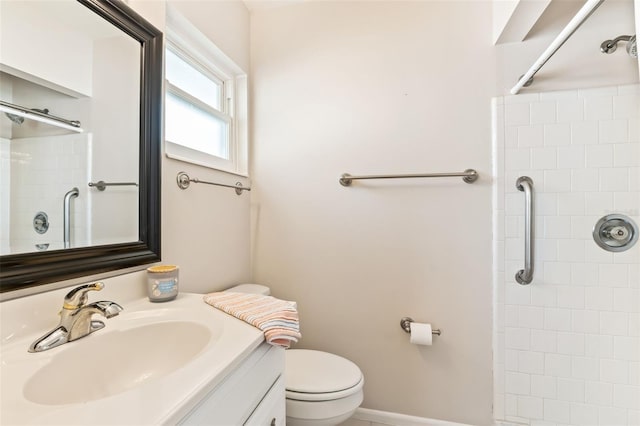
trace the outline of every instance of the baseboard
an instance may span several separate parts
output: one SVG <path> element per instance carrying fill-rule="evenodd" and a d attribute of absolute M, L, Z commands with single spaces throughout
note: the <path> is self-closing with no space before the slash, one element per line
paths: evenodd
<path fill-rule="evenodd" d="M 352 418 L 355 419 L 380 424 L 392 426 L 472 426 L 459 423 L 427 418 L 412 416 L 396 413 L 362 408 L 358 408 Z"/>

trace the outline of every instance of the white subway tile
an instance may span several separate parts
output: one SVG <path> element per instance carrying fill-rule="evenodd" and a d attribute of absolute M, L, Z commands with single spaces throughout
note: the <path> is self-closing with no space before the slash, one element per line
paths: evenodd
<path fill-rule="evenodd" d="M 613 288 L 613 310 L 618 312 L 635 313 L 639 311 L 640 300 L 640 296 L 638 288 Z"/>
<path fill-rule="evenodd" d="M 550 307 L 557 307 L 557 290 L 555 285 L 547 285 L 545 277 L 545 283 L 539 283 L 535 286 L 531 288 L 531 304 L 535 306 Z M 545 275 L 546 273 L 546 267 L 545 269 Z"/>
<path fill-rule="evenodd" d="M 559 123 L 563 122 L 582 121 L 584 118 L 584 99 L 562 99 L 557 101 L 557 120 Z"/>
<path fill-rule="evenodd" d="M 613 358 L 613 336 L 602 335 L 596 334 L 585 334 L 585 356 L 589 357 L 608 358 Z"/>
<path fill-rule="evenodd" d="M 599 139 L 600 143 L 611 144 L 619 144 L 629 142 L 629 126 L 627 120 L 608 120 L 599 122 Z"/>
<path fill-rule="evenodd" d="M 581 333 L 575 333 L 557 332 L 557 352 L 560 354 L 581 356 L 585 356 L 585 335 Z"/>
<path fill-rule="evenodd" d="M 561 262 L 583 262 L 585 259 L 585 246 L 583 241 L 579 240 L 571 240 L 573 239 L 564 240 L 560 239 L 562 240 L 558 240 L 558 260 Z"/>
<path fill-rule="evenodd" d="M 568 425 L 571 421 L 571 410 L 569 402 L 548 399 L 544 399 L 544 420 L 563 423 Z"/>
<path fill-rule="evenodd" d="M 572 376 L 573 378 L 589 380 L 598 380 L 600 376 L 600 366 L 598 358 L 594 358 L 573 356 L 572 359 Z"/>
<path fill-rule="evenodd" d="M 640 142 L 640 119 L 636 118 L 632 119 L 629 119 L 628 122 L 629 142 L 636 143 Z"/>
<path fill-rule="evenodd" d="M 599 282 L 604 285 L 612 287 L 627 287 L 629 282 L 629 269 L 626 264 L 601 264 L 599 267 Z"/>
<path fill-rule="evenodd" d="M 598 122 L 594 121 L 587 121 L 585 122 L 577 122 L 571 123 L 571 144 L 578 145 L 588 145 L 597 144 L 599 141 L 599 129 Z"/>
<path fill-rule="evenodd" d="M 567 309 L 553 308 L 546 308 L 544 311 L 544 328 L 547 330 L 570 331 L 572 322 L 572 314 L 571 310 Z"/>
<path fill-rule="evenodd" d="M 510 103 L 504 105 L 505 117 L 505 126 L 513 126 L 528 125 L 530 122 L 530 103 Z"/>
<path fill-rule="evenodd" d="M 556 102 L 538 102 L 530 104 L 531 120 L 531 124 L 540 124 L 555 123 L 557 111 Z M 622 104 L 620 108 L 624 109 L 625 103 L 624 101 L 618 102 Z"/>
<path fill-rule="evenodd" d="M 585 381 L 585 402 L 596 405 L 612 405 L 613 393 L 613 385 L 610 383 L 606 383 L 598 381 Z"/>
<path fill-rule="evenodd" d="M 505 195 L 505 214 L 509 216 L 524 215 L 524 207 L 523 198 L 521 193 L 515 194 L 517 193 L 509 193 Z"/>
<path fill-rule="evenodd" d="M 614 164 L 614 150 L 616 146 L 624 146 L 622 145 L 608 145 L 598 144 L 596 145 L 589 145 L 585 147 L 586 167 L 591 168 L 608 167 L 612 167 Z"/>
<path fill-rule="evenodd" d="M 628 314 L 621 312 L 600 312 L 600 333 L 603 334 L 618 336 L 626 336 L 628 333 Z"/>
<path fill-rule="evenodd" d="M 635 386 L 640 386 L 640 361 L 630 361 L 629 364 L 629 374 L 630 372 L 629 381 L 630 379 L 629 384 Z M 636 357 L 636 359 L 640 359 L 638 358 Z M 639 403 L 639 407 L 640 409 L 640 405 Z"/>
<path fill-rule="evenodd" d="M 531 147 L 542 147 L 544 144 L 544 127 L 541 125 L 537 125 L 533 126 L 524 126 L 518 127 L 518 147 L 522 148 Z"/>
<path fill-rule="evenodd" d="M 562 378 L 558 378 L 557 385 L 557 398 L 561 400 L 575 402 L 584 402 L 585 386 L 583 380 L 579 380 Z"/>
<path fill-rule="evenodd" d="M 571 266 L 571 283 L 574 284 L 589 286 L 587 285 L 594 285 L 598 283 L 599 265 L 592 263 L 572 263 Z"/>
<path fill-rule="evenodd" d="M 557 148 L 558 158 L 557 165 L 559 169 L 577 169 L 585 167 L 585 147 L 580 145 L 572 145 L 568 146 L 562 146 Z"/>
<path fill-rule="evenodd" d="M 518 127 L 515 126 L 511 127 L 504 127 L 504 147 L 509 148 L 517 148 L 518 144 Z"/>
<path fill-rule="evenodd" d="M 544 281 L 551 284 L 568 284 L 571 279 L 571 265 L 566 262 L 545 262 Z"/>
<path fill-rule="evenodd" d="M 515 395 L 506 394 L 505 397 L 505 414 L 508 416 L 515 416 L 517 413 L 517 396 Z"/>
<path fill-rule="evenodd" d="M 571 193 L 567 192 L 558 194 L 558 215 L 568 215 L 573 216 L 580 215 L 584 215 L 585 211 L 585 198 L 584 193 Z"/>
<path fill-rule="evenodd" d="M 636 337 L 640 336 L 640 314 L 636 312 L 629 314 L 629 328 L 628 335 L 631 336 Z"/>
<path fill-rule="evenodd" d="M 590 262 L 601 265 L 604 264 L 608 264 L 613 262 L 613 253 L 605 250 L 596 245 L 594 241 L 585 240 L 585 261 Z M 597 221 L 593 221 L 594 224 Z"/>
<path fill-rule="evenodd" d="M 628 167 L 629 175 L 629 191 L 640 191 L 640 167 L 630 167 L 629 169 Z"/>
<path fill-rule="evenodd" d="M 514 372 L 505 372 L 505 391 L 510 394 L 523 395 L 530 395 L 530 375 Z"/>
<path fill-rule="evenodd" d="M 591 97 L 606 97 L 610 98 L 619 94 L 619 87 L 623 86 L 605 86 L 607 87 L 602 87 L 582 89 L 578 90 L 578 97 L 582 97 L 586 98 Z"/>
<path fill-rule="evenodd" d="M 540 352 L 526 351 L 520 351 L 518 359 L 518 369 L 521 373 L 532 374 L 544 374 L 544 353 Z"/>
<path fill-rule="evenodd" d="M 526 350 L 530 350 L 530 330 L 521 328 L 505 328 L 505 346 L 507 349 Z"/>
<path fill-rule="evenodd" d="M 570 378 L 571 376 L 572 361 L 570 356 L 558 354 L 546 353 L 545 356 L 545 375 L 557 377 L 563 377 Z"/>
<path fill-rule="evenodd" d="M 613 307 L 613 299 L 614 293 L 612 288 L 604 287 L 596 286 L 598 287 L 585 287 L 585 308 L 591 310 L 610 311 Z"/>
<path fill-rule="evenodd" d="M 624 168 L 600 168 L 600 191 L 629 191 L 629 171 Z"/>
<path fill-rule="evenodd" d="M 505 151 L 505 170 L 515 170 L 530 169 L 530 150 L 528 149 L 517 148 L 513 149 L 508 147 Z"/>
<path fill-rule="evenodd" d="M 557 146 L 562 146 L 569 145 L 572 139 L 571 126 L 570 124 L 565 123 L 563 124 L 548 124 L 544 126 L 544 145 L 552 147 Z"/>
<path fill-rule="evenodd" d="M 572 321 L 571 330 L 578 333 L 600 333 L 600 317 L 598 311 L 572 310 L 571 315 Z"/>
<path fill-rule="evenodd" d="M 598 407 L 584 404 L 573 403 L 571 406 L 571 424 L 574 425 L 587 426 L 598 425 Z"/>
<path fill-rule="evenodd" d="M 529 419 L 542 419 L 543 415 L 543 398 L 519 396 L 518 399 L 518 405 L 517 409 L 518 413 L 518 416 Z"/>
<path fill-rule="evenodd" d="M 630 215 L 634 215 L 635 212 L 638 212 L 638 208 L 640 205 L 640 193 L 636 192 L 614 192 L 614 200 L 613 202 L 614 210 L 618 212 Z"/>
<path fill-rule="evenodd" d="M 632 425 L 636 426 L 640 425 L 640 410 L 637 410 L 632 409 L 628 410 L 628 425 Z"/>
<path fill-rule="evenodd" d="M 557 290 L 558 304 L 558 308 L 564 308 L 583 309 L 585 304 L 584 287 L 570 286 L 558 286 Z"/>
<path fill-rule="evenodd" d="M 538 265 L 542 265 L 539 271 L 539 276 L 544 276 L 544 264 L 549 262 L 553 262 L 558 260 L 558 255 L 557 240 L 553 239 L 535 239 L 535 248 L 534 246 L 535 259 L 537 259 Z M 538 230 L 536 235 L 542 235 L 542 232 Z"/>
<path fill-rule="evenodd" d="M 637 94 L 630 94 L 626 95 L 621 95 L 613 97 L 614 118 L 618 119 L 622 119 L 635 118 L 640 116 L 640 96 Z"/>
<path fill-rule="evenodd" d="M 505 349 L 505 370 L 508 371 L 512 371 L 517 372 L 518 368 L 518 355 L 519 351 L 514 349 Z"/>
<path fill-rule="evenodd" d="M 585 214 L 590 215 L 595 215 L 599 216 L 605 214 L 611 210 L 613 206 L 613 193 L 609 192 L 589 192 L 584 194 L 585 200 Z"/>
<path fill-rule="evenodd" d="M 548 217 L 544 217 L 543 221 L 544 227 L 544 238 L 554 238 L 567 239 L 571 238 L 571 218 L 567 216 L 550 216 Z"/>
<path fill-rule="evenodd" d="M 518 306 L 518 323 L 520 327 L 532 329 L 542 329 L 544 325 L 544 309 L 540 307 L 530 306 Z"/>
<path fill-rule="evenodd" d="M 541 216 L 553 216 L 558 214 L 558 195 L 554 193 L 540 193 L 536 195 L 536 215 Z M 520 196 L 520 204 L 523 205 L 522 200 L 522 196 Z"/>
<path fill-rule="evenodd" d="M 598 407 L 599 411 L 598 415 L 599 425 L 604 426 L 627 426 L 627 410 L 619 408 L 609 407 Z M 636 424 L 631 426 L 637 426 Z"/>
<path fill-rule="evenodd" d="M 614 384 L 614 406 L 617 407 L 631 409 L 638 409 L 640 400 L 640 387 L 620 384 Z"/>
<path fill-rule="evenodd" d="M 533 148 L 531 151 L 531 168 L 541 170 L 550 169 L 555 169 L 557 166 L 557 150 L 554 148 Z"/>
<path fill-rule="evenodd" d="M 535 330 L 531 330 L 531 351 L 553 353 L 557 351 L 557 332 L 553 331 L 533 329 Z"/>
<path fill-rule="evenodd" d="M 613 116 L 613 99 L 609 96 L 590 96 L 584 98 L 585 120 L 610 120 Z"/>
<path fill-rule="evenodd" d="M 614 358 L 620 360 L 631 361 L 635 361 L 640 360 L 640 339 L 637 337 L 614 336 Z"/>
<path fill-rule="evenodd" d="M 598 191 L 599 187 L 599 173 L 598 169 L 592 168 L 587 168 L 585 169 L 576 169 L 571 171 L 571 181 L 572 191 L 583 192 Z"/>
<path fill-rule="evenodd" d="M 636 167 L 639 165 L 640 153 L 640 143 L 626 143 L 624 144 L 602 145 L 600 146 L 607 147 L 613 147 L 613 166 L 618 167 Z M 606 165 L 601 167 L 607 167 Z"/>
<path fill-rule="evenodd" d="M 571 189 L 571 174 L 570 170 L 559 170 L 544 170 L 544 182 L 543 187 L 545 192 L 569 192 Z"/>
<path fill-rule="evenodd" d="M 555 399 L 557 394 L 556 388 L 557 388 L 556 381 L 557 383 L 557 378 L 553 376 L 531 375 L 530 381 L 531 387 L 531 395 L 546 398 L 550 398 Z"/>
<path fill-rule="evenodd" d="M 505 301 L 507 304 L 520 305 L 529 305 L 531 301 L 530 287 L 519 285 L 507 285 L 505 289 Z"/>

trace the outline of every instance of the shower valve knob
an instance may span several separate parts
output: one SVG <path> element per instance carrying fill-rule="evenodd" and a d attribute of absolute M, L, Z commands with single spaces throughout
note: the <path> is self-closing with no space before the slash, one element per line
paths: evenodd
<path fill-rule="evenodd" d="M 624 227 L 620 226 L 616 226 L 611 228 L 611 229 L 607 231 L 608 236 L 616 240 L 623 241 L 627 239 L 629 235 L 629 231 Z"/>

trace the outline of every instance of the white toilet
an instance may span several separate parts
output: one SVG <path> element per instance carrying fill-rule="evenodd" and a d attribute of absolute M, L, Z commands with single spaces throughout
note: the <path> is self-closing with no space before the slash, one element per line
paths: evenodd
<path fill-rule="evenodd" d="M 349 360 L 336 355 L 320 351 L 300 349 L 290 349 L 285 352 L 286 422 L 287 426 L 307 425 L 320 426 L 333 426 L 345 421 L 351 416 L 363 401 L 363 390 L 364 378 L 358 366 Z M 269 295 L 270 291 L 268 287 L 255 284 L 243 284 L 228 289 L 228 291 Z"/>

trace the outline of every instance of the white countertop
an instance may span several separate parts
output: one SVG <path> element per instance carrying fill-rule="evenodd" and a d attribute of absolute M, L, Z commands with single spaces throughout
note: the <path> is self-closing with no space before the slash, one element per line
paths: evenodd
<path fill-rule="evenodd" d="M 0 393 L 0 425 L 30 424 L 45 425 L 100 424 L 119 425 L 174 424 L 190 411 L 201 398 L 214 388 L 257 347 L 264 341 L 263 332 L 206 304 L 200 294 L 181 293 L 176 300 L 162 303 L 153 303 L 144 298 L 120 303 L 125 309 L 116 317 L 106 320 L 95 314 L 93 318 L 105 321 L 106 327 L 86 337 L 43 352 L 31 353 L 27 351 L 30 343 L 51 329 L 26 326 L 28 318 L 17 321 L 13 318 L 12 324 L 22 328 L 16 331 L 8 330 L 5 321 L 2 331 Z M 190 362 L 165 376 L 142 379 L 136 387 L 101 399 L 64 405 L 42 405 L 25 398 L 24 385 L 36 372 L 77 345 L 91 345 L 93 339 L 104 333 L 126 330 L 130 328 L 163 321 L 187 321 L 199 323 L 207 327 L 213 336 L 206 345 Z M 4 304 L 0 304 L 0 311 L 4 305 L 3 321 L 10 311 L 15 318 L 16 307 Z M 172 344 L 172 336 L 163 336 L 168 346 Z M 74 383 L 60 383 L 56 386 L 74 386 Z M 126 351 L 131 349 L 123 346 L 114 350 Z M 101 300 L 96 296 L 92 293 L 91 300 Z M 87 383 L 91 383 L 91 377 L 86 377 Z M 51 324 L 56 324 L 55 314 Z"/>

